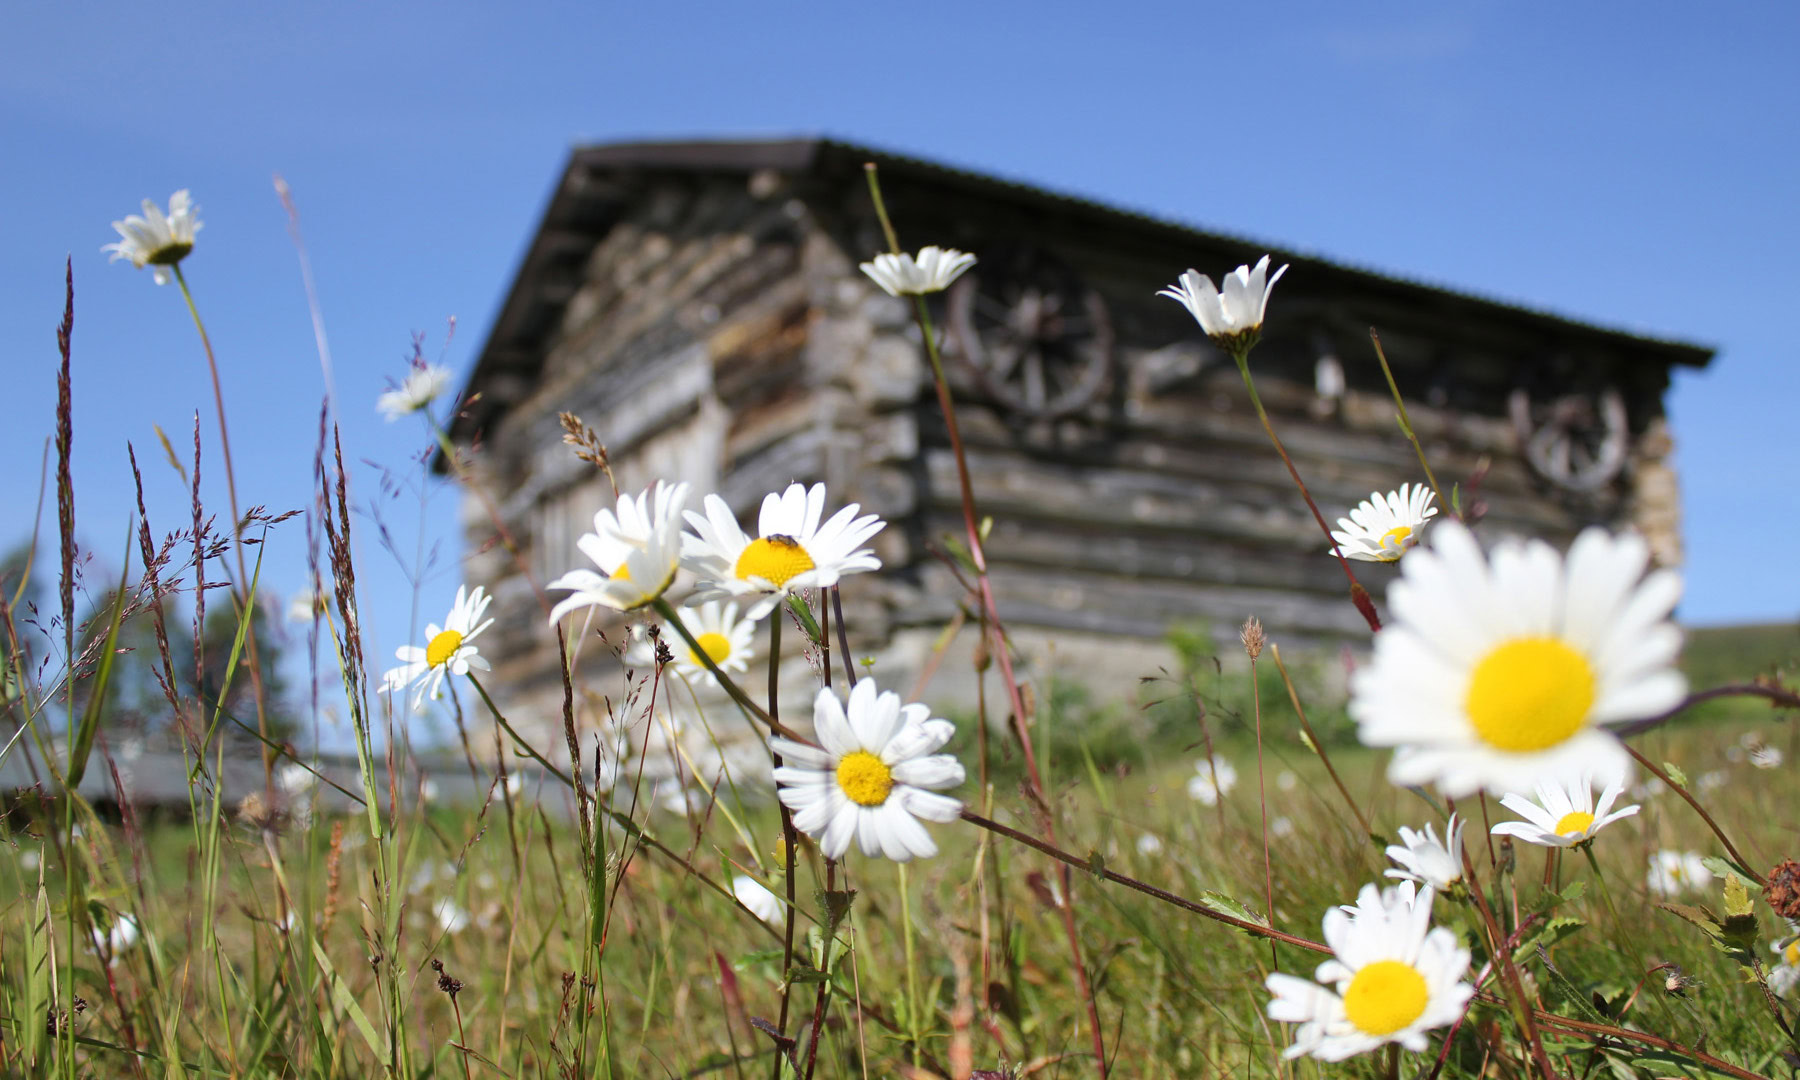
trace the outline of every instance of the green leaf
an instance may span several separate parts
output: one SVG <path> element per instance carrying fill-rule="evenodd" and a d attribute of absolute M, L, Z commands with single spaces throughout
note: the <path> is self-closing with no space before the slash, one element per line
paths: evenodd
<path fill-rule="evenodd" d="M 1761 888 L 1760 884 L 1743 868 L 1728 860 L 1718 856 L 1708 856 L 1702 859 L 1702 864 L 1718 878 L 1737 878 L 1747 887 Z"/>
<path fill-rule="evenodd" d="M 113 666 L 126 600 L 130 559 L 130 541 L 128 528 L 128 541 L 119 588 L 114 595 L 108 631 L 80 724 L 70 745 L 66 784 L 69 792 L 77 789 L 85 773 L 86 765 L 96 737 Z"/>
<path fill-rule="evenodd" d="M 812 644 L 817 645 L 821 640 L 821 630 L 808 605 L 798 595 L 790 594 L 788 598 L 788 605 Z"/>
<path fill-rule="evenodd" d="M 1671 780 L 1678 786 L 1685 789 L 1690 786 L 1685 772 L 1671 762 L 1663 762 L 1663 769 Z"/>
<path fill-rule="evenodd" d="M 1203 891 L 1199 898 L 1200 904 L 1214 911 L 1245 921 L 1254 923 L 1260 926 L 1269 926 L 1265 916 L 1254 912 L 1240 902 L 1226 895 L 1212 891 Z"/>
<path fill-rule="evenodd" d="M 1559 969 L 1551 962 L 1544 946 L 1540 943 L 1535 950 L 1540 965 L 1549 976 L 1551 981 L 1568 1000 L 1590 1019 L 1597 1023 L 1608 1024 L 1609 1020 L 1595 1008 L 1587 996 Z"/>
<path fill-rule="evenodd" d="M 825 915 L 825 922 L 828 934 L 835 933 L 836 928 L 847 918 L 857 894 L 856 890 L 821 890 L 816 894 L 819 904 Z"/>

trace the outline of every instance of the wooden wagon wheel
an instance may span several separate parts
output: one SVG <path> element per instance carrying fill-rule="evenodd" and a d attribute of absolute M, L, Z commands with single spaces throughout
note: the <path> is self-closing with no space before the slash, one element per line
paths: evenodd
<path fill-rule="evenodd" d="M 1509 407 L 1525 456 L 1533 469 L 1559 487 L 1580 492 L 1599 490 L 1619 475 L 1625 465 L 1630 437 L 1627 412 L 1621 392 L 1610 386 L 1594 397 L 1575 393 L 1560 397 L 1543 410 L 1543 422 L 1534 423 L 1529 395 L 1523 388 L 1513 390 Z"/>
<path fill-rule="evenodd" d="M 979 264 L 954 284 L 948 298 L 948 321 L 955 349 L 985 393 L 1012 411 L 1034 418 L 1054 418 L 1074 412 L 1096 401 L 1112 376 L 1113 330 L 1104 300 L 1066 265 L 1045 253 L 1022 248 L 993 255 L 984 253 Z"/>

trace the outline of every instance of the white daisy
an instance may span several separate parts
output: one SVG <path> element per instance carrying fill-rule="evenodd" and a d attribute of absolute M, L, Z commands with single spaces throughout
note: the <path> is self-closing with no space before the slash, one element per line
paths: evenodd
<path fill-rule="evenodd" d="M 780 800 L 792 810 L 794 826 L 816 839 L 827 858 L 842 858 L 854 838 L 863 854 L 900 861 L 935 855 L 937 847 L 918 819 L 947 823 L 958 819 L 963 805 L 956 799 L 927 790 L 954 787 L 964 781 L 964 768 L 953 756 L 933 753 L 952 739 L 956 728 L 947 720 L 932 718 L 928 705 L 903 703 L 898 693 L 878 691 L 874 679 L 864 677 L 850 693 L 847 711 L 830 688 L 822 688 L 814 702 L 814 725 L 820 748 L 777 737 L 770 740 L 771 749 L 785 760 L 774 772 Z"/>
<path fill-rule="evenodd" d="M 1693 852 L 1683 852 L 1665 849 L 1655 853 L 1650 857 L 1646 883 L 1651 892 L 1664 896 L 1676 896 L 1691 890 L 1703 890 L 1711 884 L 1713 873 L 1705 867 L 1701 854 Z"/>
<path fill-rule="evenodd" d="M 755 623 L 747 618 L 740 618 L 738 604 L 709 601 L 696 608 L 682 607 L 677 609 L 677 615 L 704 652 L 718 668 L 728 673 L 744 673 L 756 654 L 753 645 Z M 674 656 L 672 664 L 680 675 L 708 682 L 715 681 L 698 652 L 666 630 L 662 637 Z M 653 648 L 646 638 L 628 654 L 628 661 L 641 667 L 653 663 Z"/>
<path fill-rule="evenodd" d="M 860 269 L 891 296 L 923 294 L 942 291 L 977 261 L 975 256 L 950 248 L 928 246 L 920 250 L 916 260 L 911 254 L 879 254 L 872 261 L 860 264 Z"/>
<path fill-rule="evenodd" d="M 1535 803 L 1521 794 L 1507 794 L 1500 799 L 1501 804 L 1528 820 L 1507 822 L 1491 827 L 1492 834 L 1513 836 L 1532 844 L 1549 847 L 1570 847 L 1590 840 L 1603 826 L 1637 813 L 1641 807 L 1632 805 L 1616 811 L 1610 809 L 1624 790 L 1622 782 L 1615 782 L 1604 789 L 1596 807 L 1590 776 L 1584 775 L 1577 784 L 1567 785 L 1551 780 L 1540 781 L 1535 787 L 1537 798 Z"/>
<path fill-rule="evenodd" d="M 549 589 L 570 590 L 572 594 L 554 606 L 549 620 L 553 626 L 567 612 L 600 605 L 620 611 L 633 611 L 653 603 L 672 585 L 679 569 L 682 538 L 679 522 L 689 485 L 658 482 L 655 487 L 635 496 L 621 495 L 614 510 L 603 509 L 594 516 L 595 532 L 582 535 L 576 545 L 602 572 L 580 568 L 572 570 L 547 585 Z"/>
<path fill-rule="evenodd" d="M 436 901 L 432 910 L 439 929 L 444 935 L 456 935 L 468 927 L 472 920 L 470 913 L 447 896 Z"/>
<path fill-rule="evenodd" d="M 1385 854 L 1399 866 L 1385 871 L 1385 876 L 1413 881 L 1442 891 L 1463 878 L 1463 868 L 1461 858 L 1464 822 L 1459 822 L 1454 812 L 1448 821 L 1445 841 L 1440 844 L 1432 824 L 1427 823 L 1421 832 L 1402 826 L 1398 830 L 1402 844 L 1386 846 Z"/>
<path fill-rule="evenodd" d="M 1139 854 L 1145 856 L 1150 856 L 1160 853 L 1163 848 L 1163 842 L 1156 834 L 1146 832 L 1140 835 L 1136 843 L 1136 849 Z"/>
<path fill-rule="evenodd" d="M 309 794 L 317 787 L 319 780 L 313 770 L 297 762 L 289 762 L 276 770 L 275 777 L 277 785 L 291 798 L 300 798 Z"/>
<path fill-rule="evenodd" d="M 1378 491 L 1349 512 L 1349 517 L 1338 519 L 1339 530 L 1332 530 L 1331 535 L 1346 558 L 1368 561 L 1390 562 L 1399 560 L 1406 551 L 1420 543 L 1425 525 L 1438 513 L 1438 508 L 1431 505 L 1436 495 L 1428 486 L 1403 484 L 1399 490 L 1384 494 Z"/>
<path fill-rule="evenodd" d="M 1779 767 L 1784 761 L 1784 754 L 1778 747 L 1768 744 L 1764 744 L 1749 751 L 1749 761 L 1751 765 L 1759 769 L 1769 770 Z"/>
<path fill-rule="evenodd" d="M 108 930 L 103 931 L 96 927 L 92 929 L 92 938 L 95 951 L 102 954 L 110 964 L 118 955 L 134 946 L 140 940 L 140 929 L 136 917 L 128 912 L 117 916 Z"/>
<path fill-rule="evenodd" d="M 1643 577 L 1649 558 L 1648 544 L 1636 534 L 1613 536 L 1595 527 L 1580 534 L 1564 559 L 1542 541 L 1504 541 L 1486 558 L 1468 528 L 1453 520 L 1437 524 L 1427 545 L 1408 555 L 1387 595 L 1392 619 L 1376 639 L 1373 658 L 1352 676 L 1350 710 L 1365 745 L 1398 747 L 1387 775 L 1401 787 L 1436 783 L 1445 794 L 1457 798 L 1484 788 L 1501 792 L 1526 790 L 1543 777 L 1570 784 L 1587 772 L 1606 785 L 1627 777 L 1630 759 L 1619 740 L 1601 726 L 1656 715 L 1681 702 L 1687 682 L 1673 665 L 1682 635 L 1668 617 L 1682 589 L 1679 574 L 1663 569 Z"/>
<path fill-rule="evenodd" d="M 1771 965 L 1767 978 L 1771 991 L 1781 996 L 1789 996 L 1800 984 L 1800 925 L 1789 923 L 1787 936 L 1771 943 L 1771 949 L 1779 958 Z"/>
<path fill-rule="evenodd" d="M 732 890 L 737 900 L 759 918 L 768 923 L 775 923 L 783 920 L 785 909 L 784 901 L 754 879 L 745 875 L 737 875 L 733 877 Z"/>
<path fill-rule="evenodd" d="M 293 595 L 289 602 L 286 614 L 287 619 L 292 622 L 309 623 L 328 611 L 328 600 L 322 593 L 313 589 L 303 589 Z"/>
<path fill-rule="evenodd" d="M 390 422 L 423 409 L 444 392 L 451 379 L 451 373 L 448 368 L 435 365 L 413 367 L 400 385 L 381 394 L 377 401 L 377 410 Z"/>
<path fill-rule="evenodd" d="M 171 276 L 169 268 L 180 262 L 193 248 L 197 231 L 202 227 L 188 190 L 182 189 L 171 196 L 167 215 L 150 199 L 142 201 L 143 216 L 132 215 L 111 225 L 123 238 L 118 242 L 103 246 L 102 251 L 111 253 L 111 262 L 128 258 L 138 269 L 150 265 L 157 285 L 167 284 Z"/>
<path fill-rule="evenodd" d="M 1234 767 L 1228 760 L 1214 757 L 1196 762 L 1197 775 L 1188 780 L 1187 791 L 1190 796 L 1208 806 L 1214 806 L 1237 785 L 1238 775 Z"/>
<path fill-rule="evenodd" d="M 1269 294 L 1288 267 L 1284 263 L 1271 278 L 1268 274 L 1270 258 L 1265 254 L 1253 268 L 1244 265 L 1222 278 L 1222 293 L 1209 278 L 1192 269 L 1182 274 L 1177 284 L 1159 291 L 1157 295 L 1178 301 L 1191 313 L 1206 334 L 1228 350 L 1237 351 L 1253 345 L 1263 323 Z"/>
<path fill-rule="evenodd" d="M 744 617 L 756 621 L 763 619 L 784 597 L 800 589 L 832 587 L 845 574 L 880 569 L 880 561 L 863 545 L 886 525 L 877 515 L 855 516 L 860 506 L 852 502 L 821 524 L 826 496 L 825 486 L 817 483 L 808 489 L 794 482 L 782 494 L 767 494 L 760 509 L 757 538 L 746 536 L 724 500 L 713 494 L 705 498 L 705 515 L 690 511 L 685 516 L 695 532 L 684 536 L 683 563 L 700 578 L 696 599 L 755 598 Z"/>
<path fill-rule="evenodd" d="M 487 671 L 490 666 L 471 642 L 494 621 L 481 619 L 492 600 L 479 585 L 471 591 L 460 585 L 452 608 L 442 629 L 435 623 L 427 624 L 425 646 L 403 645 L 396 650 L 396 657 L 404 663 L 385 672 L 383 691 L 393 692 L 415 684 L 412 709 L 422 709 L 427 693 L 433 701 L 441 697 L 443 684 L 448 673 L 465 677 L 471 668 Z"/>
<path fill-rule="evenodd" d="M 1405 886 L 1384 892 L 1373 885 L 1365 885 L 1354 907 L 1331 908 L 1323 918 L 1324 937 L 1335 955 L 1315 969 L 1317 983 L 1282 973 L 1269 974 L 1265 984 L 1274 996 L 1267 1007 L 1270 1019 L 1299 1024 L 1293 1044 L 1283 1053 L 1287 1059 L 1309 1054 L 1322 1060 L 1340 1061 L 1393 1042 L 1415 1052 L 1427 1049 L 1426 1031 L 1456 1022 L 1475 989 L 1464 980 L 1471 957 L 1450 929 L 1430 926 L 1432 894 L 1429 889 L 1412 896 Z"/>

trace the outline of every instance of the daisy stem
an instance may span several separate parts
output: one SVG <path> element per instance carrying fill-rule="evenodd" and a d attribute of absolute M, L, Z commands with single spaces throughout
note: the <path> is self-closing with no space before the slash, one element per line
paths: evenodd
<path fill-rule="evenodd" d="M 792 812 L 785 803 L 778 800 L 784 843 L 785 867 L 785 924 L 782 991 L 777 1030 L 785 1035 L 791 1006 L 793 959 L 796 916 L 796 873 L 797 833 L 792 820 Z M 768 714 L 772 719 L 780 714 L 778 702 L 782 615 L 778 610 L 772 613 L 769 623 Z M 781 1080 L 782 1056 L 778 1054 L 775 1059 L 772 1080 Z M 771 750 L 772 767 L 778 771 L 784 764 L 781 755 Z M 698 654 L 704 655 L 705 651 L 696 647 Z"/>
<path fill-rule="evenodd" d="M 977 590 L 1013 712 L 1013 721 L 1024 759 L 1031 797 L 1040 813 L 1046 835 L 1054 846 L 1057 840 L 1053 809 L 1047 796 L 1028 729 L 1028 715 L 1012 664 L 1006 633 L 991 586 L 963 443 L 928 308 L 923 295 L 915 295 L 915 316 L 933 373 L 934 384 L 958 473 L 961 502 L 970 556 L 977 575 Z M 1073 912 L 1071 875 L 1065 867 L 1060 873 L 1064 902 L 1061 913 L 1072 959 L 1072 967 L 1086 1011 L 1097 1067 L 1102 1080 L 1107 1076 L 1107 1061 L 1098 1011 L 1087 976 Z M 865 173 L 876 213 L 892 254 L 903 254 L 883 200 L 875 163 L 865 163 Z M 1374 618 L 1371 603 L 1368 616 Z"/>
<path fill-rule="evenodd" d="M 1265 863 L 1265 905 L 1268 922 L 1273 927 L 1275 920 L 1273 905 L 1272 876 L 1272 865 L 1269 846 L 1266 783 L 1264 768 L 1262 722 L 1256 656 L 1252 655 L 1250 659 L 1250 677 L 1256 733 L 1262 844 Z M 1279 971 L 1279 957 L 1273 941 L 1271 941 L 1271 963 Z"/>
<path fill-rule="evenodd" d="M 1307 743 L 1319 758 L 1365 835 L 1372 839 L 1376 836 L 1370 824 L 1334 767 L 1324 747 L 1311 727 L 1300 701 L 1295 685 L 1288 673 L 1280 654 L 1278 644 L 1271 642 L 1270 649 L 1303 729 Z"/>
<path fill-rule="evenodd" d="M 907 985 L 907 1020 L 912 1066 L 916 1069 L 921 1068 L 922 1052 L 922 1043 L 914 943 L 914 928 L 910 908 L 910 893 L 907 862 L 896 863 L 900 898 Z"/>
<path fill-rule="evenodd" d="M 1405 404 L 1394 377 L 1377 331 L 1371 326 L 1370 337 L 1377 357 L 1398 410 L 1396 420 L 1402 432 L 1412 445 L 1440 506 L 1450 508 L 1451 504 L 1446 501 L 1433 471 L 1411 424 Z"/>
<path fill-rule="evenodd" d="M 1248 349 L 1234 349 L 1233 356 L 1253 408 L 1279 456 L 1287 467 L 1291 477 L 1331 547 L 1350 583 L 1352 602 L 1368 624 L 1372 632 L 1380 632 L 1381 623 L 1367 591 L 1359 582 L 1291 459 L 1275 432 L 1257 392 L 1248 366 Z"/>
<path fill-rule="evenodd" d="M 239 510 L 234 470 L 220 380 L 213 347 L 179 262 L 170 266 L 200 337 L 207 360 L 220 430 L 221 448 L 233 526 L 234 550 L 239 578 L 232 591 L 242 606 L 245 602 L 244 585 L 249 579 L 243 552 L 243 520 Z M 267 746 L 268 734 L 264 690 L 253 613 L 243 606 L 240 616 L 248 621 L 246 647 L 257 710 L 258 732 L 263 738 L 262 757 L 265 775 L 266 797 L 272 800 L 274 795 L 273 756 Z"/>
<path fill-rule="evenodd" d="M 1760 887 L 1766 887 L 1767 883 L 1763 876 L 1755 871 L 1752 864 L 1741 854 L 1712 816 L 1684 785 L 1678 784 L 1662 769 L 1629 744 L 1621 742 L 1629 754 L 1655 776 L 1682 797 L 1699 815 L 1721 842 L 1741 871 Z"/>
<path fill-rule="evenodd" d="M 1507 936 L 1501 932 L 1466 847 L 1457 852 L 1463 865 L 1469 896 L 1476 907 L 1488 931 L 1490 954 L 1498 966 L 1507 990 L 1507 1002 L 1519 1027 L 1521 1037 L 1530 1051 L 1532 1058 L 1544 1080 L 1554 1080 L 1557 1075 L 1551 1065 L 1534 1023 L 1532 1006 L 1525 993 L 1523 983 L 1513 959 Z"/>

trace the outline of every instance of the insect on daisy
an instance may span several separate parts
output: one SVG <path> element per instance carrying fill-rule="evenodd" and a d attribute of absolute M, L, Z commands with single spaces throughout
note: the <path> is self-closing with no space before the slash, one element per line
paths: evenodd
<path fill-rule="evenodd" d="M 771 749 L 784 759 L 774 773 L 781 801 L 794 812 L 794 826 L 817 840 L 827 858 L 842 858 L 854 838 L 863 854 L 901 862 L 936 855 L 937 846 L 918 819 L 943 823 L 957 820 L 962 808 L 960 801 L 933 791 L 962 784 L 965 770 L 953 756 L 934 753 L 952 738 L 956 728 L 947 720 L 932 718 L 928 705 L 903 703 L 897 692 L 880 692 L 872 678 L 861 679 L 850 693 L 847 710 L 830 688 L 821 688 L 814 702 L 814 726 L 819 748 L 780 737 L 770 739 Z"/>
<path fill-rule="evenodd" d="M 831 587 L 845 574 L 880 569 L 880 561 L 863 545 L 886 525 L 877 515 L 856 516 L 860 505 L 851 502 L 822 523 L 827 489 L 820 483 L 808 489 L 794 482 L 783 493 L 766 495 L 760 509 L 757 537 L 746 536 L 725 501 L 716 495 L 706 496 L 704 514 L 688 511 L 686 517 L 694 531 L 684 539 L 683 561 L 700 579 L 696 599 L 754 598 L 744 616 L 756 622 L 764 618 L 784 597 L 800 589 Z"/>
<path fill-rule="evenodd" d="M 1402 484 L 1399 490 L 1385 493 L 1377 491 L 1349 512 L 1349 516 L 1338 520 L 1339 529 L 1330 533 L 1345 558 L 1367 561 L 1391 562 L 1399 560 L 1405 552 L 1420 543 L 1425 525 L 1439 512 L 1432 504 L 1436 494 L 1426 485 Z"/>
<path fill-rule="evenodd" d="M 975 256 L 950 248 L 928 246 L 920 250 L 916 259 L 910 254 L 879 254 L 872 261 L 860 264 L 860 269 L 891 296 L 924 294 L 943 291 L 977 261 Z"/>
<path fill-rule="evenodd" d="M 680 563 L 679 517 L 685 503 L 689 485 L 659 483 L 638 495 L 620 495 L 616 510 L 602 509 L 594 517 L 595 531 L 578 538 L 577 546 L 602 572 L 577 567 L 548 584 L 546 588 L 572 591 L 553 607 L 549 621 L 553 625 L 571 611 L 597 606 L 628 612 L 642 608 L 658 600 L 674 582 Z"/>
<path fill-rule="evenodd" d="M 1335 955 L 1315 969 L 1316 982 L 1280 973 L 1269 974 L 1265 984 L 1274 996 L 1267 1008 L 1270 1019 L 1300 1024 L 1284 1058 L 1311 1055 L 1325 1061 L 1340 1061 L 1393 1042 L 1415 1052 L 1427 1049 L 1426 1031 L 1455 1023 L 1475 989 L 1464 980 L 1471 958 L 1450 929 L 1430 926 L 1433 893 L 1428 889 L 1414 893 L 1410 882 L 1384 891 L 1373 885 L 1364 886 L 1355 905 L 1329 909 L 1323 919 L 1324 937 Z"/>
<path fill-rule="evenodd" d="M 481 620 L 492 600 L 479 585 L 471 591 L 459 586 L 453 606 L 441 628 L 435 622 L 427 625 L 425 646 L 403 645 L 396 650 L 396 657 L 404 663 L 385 672 L 383 690 L 391 693 L 413 686 L 412 709 L 421 709 L 427 694 L 434 700 L 440 699 L 447 674 L 466 676 L 472 667 L 486 671 L 490 666 L 472 643 L 494 620 Z"/>
<path fill-rule="evenodd" d="M 1500 792 L 1527 790 L 1542 778 L 1571 784 L 1586 773 L 1609 785 L 1630 773 L 1628 752 L 1604 726 L 1656 715 L 1679 704 L 1687 685 L 1674 663 L 1682 636 L 1669 617 L 1682 589 L 1679 575 L 1666 569 L 1645 574 L 1650 550 L 1642 537 L 1590 528 L 1578 536 L 1565 558 L 1540 541 L 1502 541 L 1487 558 L 1468 529 L 1454 520 L 1435 526 L 1429 542 L 1408 556 L 1387 596 L 1393 619 L 1376 638 L 1373 659 L 1352 677 L 1349 710 L 1365 745 L 1398 747 L 1387 775 L 1401 787 L 1436 783 L 1447 796 L 1460 797 L 1484 788 Z"/>
<path fill-rule="evenodd" d="M 136 268 L 151 267 L 156 284 L 163 285 L 171 279 L 170 269 L 187 256 L 194 246 L 196 233 L 202 227 L 188 190 L 182 189 L 171 196 L 167 215 L 150 199 L 142 201 L 143 216 L 133 215 L 111 224 L 123 239 L 100 249 L 111 254 L 111 262 L 127 258 Z"/>
<path fill-rule="evenodd" d="M 1567 848 L 1589 841 L 1603 826 L 1638 813 L 1640 806 L 1632 805 L 1613 812 L 1612 807 L 1624 790 L 1623 782 L 1615 782 L 1604 789 L 1596 806 L 1591 776 L 1584 775 L 1578 783 L 1569 785 L 1547 780 L 1535 785 L 1536 803 L 1520 794 L 1507 794 L 1500 799 L 1501 804 L 1527 820 L 1500 823 L 1491 828 L 1494 835 L 1508 835 L 1539 846 Z"/>
<path fill-rule="evenodd" d="M 1461 860 L 1463 824 L 1453 812 L 1447 824 L 1445 841 L 1440 843 L 1431 824 L 1427 823 L 1421 832 L 1402 826 L 1398 830 L 1402 844 L 1386 846 L 1385 854 L 1399 865 L 1386 871 L 1384 876 L 1413 881 L 1440 890 L 1446 889 L 1463 878 L 1463 868 Z"/>

